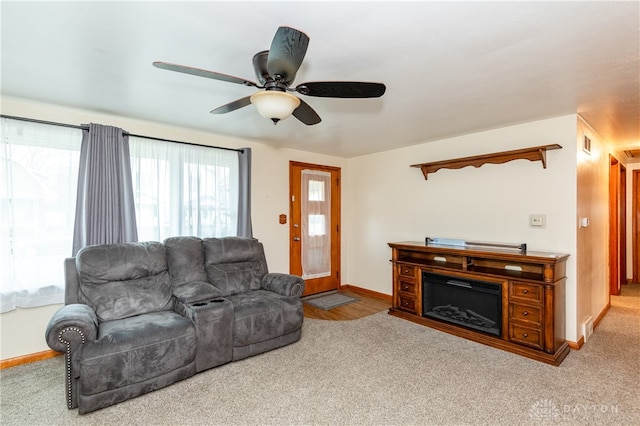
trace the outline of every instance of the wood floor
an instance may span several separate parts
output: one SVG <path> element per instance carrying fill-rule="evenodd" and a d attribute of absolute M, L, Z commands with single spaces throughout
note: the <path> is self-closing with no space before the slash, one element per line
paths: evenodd
<path fill-rule="evenodd" d="M 359 299 L 359 301 L 355 302 L 328 310 L 323 310 L 303 303 L 304 309 L 305 318 L 340 321 L 358 319 L 369 315 L 388 310 L 391 307 L 390 296 L 373 294 L 369 294 L 352 288 L 339 290 L 339 293 Z"/>

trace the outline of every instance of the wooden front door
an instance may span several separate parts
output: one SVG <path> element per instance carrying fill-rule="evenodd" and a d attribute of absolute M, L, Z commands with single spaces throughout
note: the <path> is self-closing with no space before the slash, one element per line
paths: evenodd
<path fill-rule="evenodd" d="M 290 169 L 290 273 L 301 276 L 305 281 L 305 296 L 339 289 L 340 282 L 340 168 L 302 163 L 291 161 Z"/>

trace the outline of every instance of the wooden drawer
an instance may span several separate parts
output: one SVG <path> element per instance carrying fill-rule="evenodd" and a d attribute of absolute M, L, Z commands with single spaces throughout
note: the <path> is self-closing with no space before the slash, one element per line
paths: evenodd
<path fill-rule="evenodd" d="M 509 287 L 509 299 L 519 299 L 533 302 L 537 302 L 542 304 L 543 300 L 543 287 L 538 285 L 522 283 L 518 282 L 510 282 Z"/>
<path fill-rule="evenodd" d="M 406 297 L 400 294 L 399 299 L 399 304 L 398 308 L 407 311 L 414 313 L 416 313 L 416 299 L 411 297 Z"/>
<path fill-rule="evenodd" d="M 536 328 L 528 327 L 513 323 L 509 325 L 509 337 L 510 341 L 539 349 L 543 349 L 543 336 L 541 330 Z"/>
<path fill-rule="evenodd" d="M 538 307 L 533 306 L 510 303 L 509 306 L 509 317 L 510 321 L 513 320 L 526 322 L 531 323 L 538 326 L 542 326 L 542 309 Z"/>
<path fill-rule="evenodd" d="M 409 295 L 415 296 L 417 294 L 416 291 L 416 285 L 414 281 L 411 281 L 400 278 L 399 280 L 398 289 L 399 292 L 406 293 Z"/>
<path fill-rule="evenodd" d="M 404 264 L 399 264 L 398 267 L 399 275 L 402 276 L 411 278 L 415 278 L 415 266 Z"/>

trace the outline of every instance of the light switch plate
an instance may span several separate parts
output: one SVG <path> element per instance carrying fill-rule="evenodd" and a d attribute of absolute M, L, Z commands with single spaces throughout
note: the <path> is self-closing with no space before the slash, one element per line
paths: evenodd
<path fill-rule="evenodd" d="M 529 227 L 534 228 L 545 228 L 546 226 L 546 215 L 542 214 L 530 214 L 529 217 Z"/>

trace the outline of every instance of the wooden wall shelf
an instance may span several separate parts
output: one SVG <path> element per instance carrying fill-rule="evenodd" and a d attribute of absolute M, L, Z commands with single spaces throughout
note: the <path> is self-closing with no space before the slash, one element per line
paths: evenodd
<path fill-rule="evenodd" d="M 500 164 L 519 159 L 526 159 L 532 161 L 541 161 L 544 169 L 546 169 L 546 151 L 549 150 L 561 149 L 562 147 L 557 144 L 545 145 L 522 149 L 460 158 L 427 163 L 423 163 L 411 165 L 411 167 L 416 167 L 421 169 L 426 181 L 429 173 L 433 173 L 443 168 L 453 169 L 457 169 L 469 166 L 479 167 L 487 163 L 496 164 Z"/>

